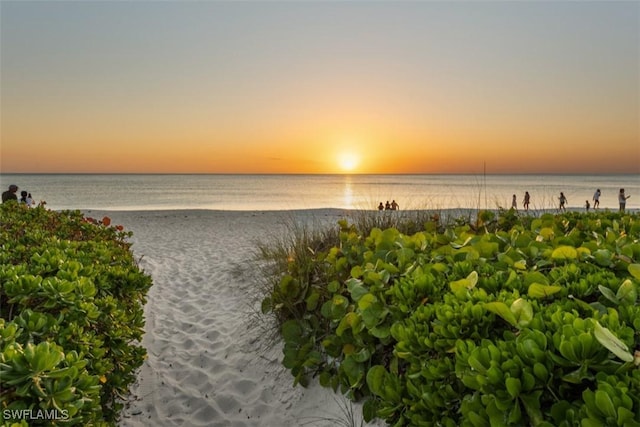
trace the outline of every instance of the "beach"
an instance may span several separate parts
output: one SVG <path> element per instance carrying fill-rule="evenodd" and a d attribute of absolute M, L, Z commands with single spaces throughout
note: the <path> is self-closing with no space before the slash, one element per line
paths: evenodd
<path fill-rule="evenodd" d="M 143 344 L 149 354 L 128 397 L 120 426 L 333 426 L 346 417 L 342 413 L 349 404 L 343 397 L 314 383 L 307 389 L 293 386 L 293 377 L 281 365 L 282 354 L 280 343 L 267 342 L 267 336 L 255 321 L 255 314 L 259 307 L 256 294 L 261 272 L 256 260 L 258 242 L 266 243 L 290 232 L 293 224 L 312 226 L 337 226 L 338 219 L 346 217 L 348 212 L 336 209 L 293 211 L 219 211 L 197 210 L 153 211 L 85 211 L 85 215 L 99 220 L 108 215 L 113 223 L 133 232 L 132 249 L 140 267 L 154 279 L 145 308 L 146 323 Z M 360 418 L 360 408 L 354 408 L 355 414 Z"/>
<path fill-rule="evenodd" d="M 323 389 L 314 379 L 308 388 L 293 385 L 293 377 L 282 365 L 282 344 L 267 332 L 271 318 L 260 315 L 260 287 L 264 282 L 264 273 L 258 255 L 259 246 L 284 240 L 301 227 L 312 229 L 336 227 L 339 219 L 357 219 L 363 212 L 335 209 L 309 209 L 305 210 L 261 211 L 174 210 L 120 211 L 84 210 L 85 215 L 97 219 L 109 216 L 112 225 L 120 225 L 134 234 L 130 239 L 134 256 L 142 270 L 154 279 L 145 308 L 146 326 L 142 344 L 147 350 L 148 356 L 138 374 L 138 380 L 130 389 L 119 426 L 327 426 L 344 425 L 349 409 L 360 421 L 361 409 L 330 389 Z M 471 210 L 444 210 L 442 218 L 474 215 Z M 400 218 L 411 211 L 383 212 Z M 384 425 L 379 420 L 370 425 Z"/>

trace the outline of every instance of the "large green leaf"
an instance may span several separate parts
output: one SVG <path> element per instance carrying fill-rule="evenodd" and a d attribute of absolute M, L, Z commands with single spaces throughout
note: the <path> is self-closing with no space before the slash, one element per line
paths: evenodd
<path fill-rule="evenodd" d="M 518 378 L 508 377 L 510 378 L 506 378 L 505 383 L 506 389 L 510 396 L 514 399 L 518 397 L 520 393 L 522 388 L 521 382 Z"/>
<path fill-rule="evenodd" d="M 622 284 L 618 290 L 616 296 L 620 302 L 630 305 L 635 305 L 637 298 L 637 291 L 636 286 L 631 280 L 627 279 Z"/>
<path fill-rule="evenodd" d="M 476 271 L 472 271 L 466 278 L 451 282 L 450 283 L 450 287 L 453 293 L 457 293 L 459 291 L 463 289 L 472 289 L 476 286 L 478 279 L 478 274 Z"/>
<path fill-rule="evenodd" d="M 362 297 L 368 293 L 368 289 L 364 286 L 360 280 L 356 279 L 349 279 L 346 283 L 348 289 L 351 295 L 351 297 L 354 301 L 358 302 Z"/>
<path fill-rule="evenodd" d="M 631 264 L 628 266 L 628 270 L 632 276 L 639 280 L 640 280 L 640 264 L 634 263 L 635 264 Z"/>
<path fill-rule="evenodd" d="M 552 295 L 562 290 L 562 286 L 552 285 L 545 285 L 537 283 L 534 283 L 529 286 L 528 291 L 528 295 L 533 298 L 544 298 L 548 296 Z"/>
<path fill-rule="evenodd" d="M 506 304 L 502 302 L 497 301 L 495 302 L 485 303 L 484 306 L 487 310 L 496 314 L 502 318 L 506 321 L 511 325 L 515 327 L 519 325 L 515 315 L 511 310 Z"/>
<path fill-rule="evenodd" d="M 549 285 L 549 282 L 547 276 L 538 271 L 532 271 L 524 274 L 524 284 L 528 286 L 534 283 L 536 283 L 544 285 Z"/>
<path fill-rule="evenodd" d="M 626 362 L 634 362 L 634 356 L 630 353 L 626 344 L 619 339 L 608 329 L 604 327 L 597 321 L 595 321 L 594 334 L 595 338 L 605 347 L 620 359 Z"/>
<path fill-rule="evenodd" d="M 388 310 L 374 295 L 369 293 L 363 296 L 358 303 L 358 307 L 360 310 L 362 319 L 364 323 L 368 328 L 372 328 L 381 323 L 387 315 Z"/>
<path fill-rule="evenodd" d="M 610 289 L 602 285 L 598 285 L 598 288 L 604 297 L 615 304 L 617 304 L 620 302 L 619 299 L 614 292 Z"/>
<path fill-rule="evenodd" d="M 598 265 L 606 267 L 610 266 L 612 263 L 612 252 L 607 249 L 601 249 L 594 251 L 593 254 L 595 260 Z"/>
<path fill-rule="evenodd" d="M 571 246 L 558 246 L 552 253 L 551 257 L 555 260 L 567 260 L 571 261 L 576 259 L 578 254 L 576 249 Z"/>
<path fill-rule="evenodd" d="M 530 323 L 533 318 L 533 309 L 531 303 L 530 303 L 522 298 L 518 298 L 517 300 L 513 302 L 510 308 L 511 311 L 514 315 L 517 322 L 517 326 L 522 327 L 526 327 Z"/>
<path fill-rule="evenodd" d="M 613 402 L 610 396 L 603 390 L 597 390 L 595 393 L 595 402 L 598 409 L 608 418 L 614 419 L 617 418 L 616 414 L 616 410 Z"/>
<path fill-rule="evenodd" d="M 366 382 L 370 390 L 373 394 L 378 396 L 383 397 L 384 393 L 384 381 L 387 374 L 386 370 L 383 366 L 379 365 L 375 365 L 368 370 L 366 377 Z"/>

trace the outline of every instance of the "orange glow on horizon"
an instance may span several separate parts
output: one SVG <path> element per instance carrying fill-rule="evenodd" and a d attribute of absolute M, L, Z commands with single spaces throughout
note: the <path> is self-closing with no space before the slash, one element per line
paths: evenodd
<path fill-rule="evenodd" d="M 340 120 L 330 111 L 313 111 L 291 120 L 283 118 L 256 126 L 240 122 L 208 127 L 192 122 L 187 126 L 182 122 L 152 123 L 151 118 L 139 119 L 140 127 L 91 122 L 75 124 L 69 119 L 42 116 L 32 118 L 43 127 L 29 127 L 24 121 L 4 116 L 0 164 L 0 171 L 6 173 L 142 173 L 337 174 L 417 174 L 482 173 L 485 164 L 488 173 L 640 173 L 640 147 L 637 130 L 602 128 L 596 133 L 586 125 L 584 131 L 572 126 L 564 133 L 554 133 L 545 127 L 523 131 L 515 124 L 490 123 L 483 126 L 457 126 L 453 118 L 446 118 L 442 124 L 413 122 L 402 123 L 399 114 L 390 114 L 383 120 L 378 114 L 364 110 L 343 112 L 347 118 Z"/>
<path fill-rule="evenodd" d="M 623 145 L 608 147 L 604 144 L 587 146 L 578 151 L 573 144 L 558 144 L 552 147 L 538 143 L 525 146 L 512 146 L 491 147 L 481 144 L 466 145 L 432 139 L 422 144 L 382 138 L 349 146 L 339 143 L 308 140 L 301 142 L 288 141 L 251 143 L 238 141 L 224 144 L 210 144 L 202 142 L 196 144 L 180 143 L 176 141 L 146 142 L 123 141 L 119 144 L 92 144 L 70 141 L 65 144 L 51 139 L 32 146 L 37 148 L 26 151 L 21 148 L 30 144 L 3 144 L 0 171 L 4 173 L 206 173 L 325 174 L 342 173 L 365 174 L 481 173 L 485 164 L 487 173 L 640 173 L 640 149 L 630 150 Z"/>

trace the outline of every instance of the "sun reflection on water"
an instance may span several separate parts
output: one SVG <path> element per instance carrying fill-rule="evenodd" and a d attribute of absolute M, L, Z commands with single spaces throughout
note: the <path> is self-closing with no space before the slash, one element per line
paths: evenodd
<path fill-rule="evenodd" d="M 349 175 L 345 175 L 343 198 L 344 207 L 348 209 L 353 209 L 354 197 L 352 183 L 352 177 Z"/>

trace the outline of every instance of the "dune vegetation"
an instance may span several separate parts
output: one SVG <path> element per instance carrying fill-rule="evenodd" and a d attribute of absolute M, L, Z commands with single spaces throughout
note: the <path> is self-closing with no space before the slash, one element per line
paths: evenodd
<path fill-rule="evenodd" d="M 116 425 L 123 399 L 146 355 L 145 349 L 140 345 L 144 327 L 143 308 L 152 280 L 138 268 L 126 239 L 132 234 L 119 226 L 111 226 L 108 217 L 98 220 L 88 218 L 78 211 L 56 212 L 40 207 L 31 209 L 15 203 L 0 204 L 0 382 L 0 415 L 3 425 L 106 425 Z"/>
<path fill-rule="evenodd" d="M 335 230 L 298 230 L 292 239 L 261 248 L 271 268 L 261 311 L 273 318 L 283 342 L 283 364 L 291 372 L 294 384 L 307 385 L 312 379 L 361 403 L 365 420 L 381 419 L 394 426 L 640 426 L 640 307 L 637 303 L 640 280 L 640 215 L 605 211 L 594 213 L 526 214 L 503 210 L 478 212 L 477 218 L 442 219 L 437 215 L 422 214 L 412 220 L 390 221 L 387 213 L 349 222 L 341 221 Z"/>

